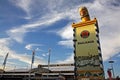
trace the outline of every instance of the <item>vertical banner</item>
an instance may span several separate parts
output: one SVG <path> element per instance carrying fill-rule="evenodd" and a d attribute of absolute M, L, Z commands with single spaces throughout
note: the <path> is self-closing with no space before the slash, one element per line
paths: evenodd
<path fill-rule="evenodd" d="M 94 20 L 81 23 L 71 25 L 75 28 L 75 30 L 74 35 L 75 33 L 74 39 L 77 41 L 73 44 L 75 44 L 75 64 L 76 70 L 77 80 L 104 80 L 104 73 L 102 63 L 102 58 L 101 54 L 99 41 L 97 29 L 98 27 L 96 26 L 97 22 L 96 19 Z"/>
<path fill-rule="evenodd" d="M 32 65 L 34 62 L 35 50 L 34 50 L 32 54 Z"/>

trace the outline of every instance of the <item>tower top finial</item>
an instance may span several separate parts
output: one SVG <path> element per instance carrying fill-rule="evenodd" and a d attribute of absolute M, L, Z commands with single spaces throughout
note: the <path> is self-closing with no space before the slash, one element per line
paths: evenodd
<path fill-rule="evenodd" d="M 82 22 L 89 21 L 90 20 L 89 13 L 86 7 L 81 7 L 80 6 L 79 11 L 81 18 Z"/>

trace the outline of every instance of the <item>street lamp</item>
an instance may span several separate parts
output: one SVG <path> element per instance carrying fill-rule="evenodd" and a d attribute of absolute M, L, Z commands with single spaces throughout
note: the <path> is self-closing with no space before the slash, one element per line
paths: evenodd
<path fill-rule="evenodd" d="M 114 79 L 115 77 L 113 65 L 114 61 L 112 60 L 110 60 L 109 63 L 110 63 L 113 76 Z"/>

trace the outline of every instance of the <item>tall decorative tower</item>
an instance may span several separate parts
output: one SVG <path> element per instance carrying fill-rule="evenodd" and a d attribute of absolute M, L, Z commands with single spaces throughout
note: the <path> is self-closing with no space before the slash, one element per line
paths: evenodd
<path fill-rule="evenodd" d="M 74 60 L 75 70 L 74 68 L 75 74 L 75 80 L 104 80 L 104 75 L 103 64 L 101 52 L 99 37 L 99 32 L 97 20 L 96 18 L 92 20 L 90 20 L 89 14 L 87 9 L 86 7 L 83 7 L 79 8 L 79 10 L 82 22 L 77 23 L 73 23 L 72 25 L 74 33 L 73 32 L 74 40 L 73 38 L 74 44 Z"/>

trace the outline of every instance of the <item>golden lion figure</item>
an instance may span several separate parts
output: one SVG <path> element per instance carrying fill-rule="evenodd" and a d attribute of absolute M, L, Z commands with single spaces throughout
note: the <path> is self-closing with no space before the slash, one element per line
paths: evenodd
<path fill-rule="evenodd" d="M 79 11 L 81 18 L 82 22 L 89 21 L 90 19 L 88 11 L 86 7 L 81 7 L 80 6 Z"/>

